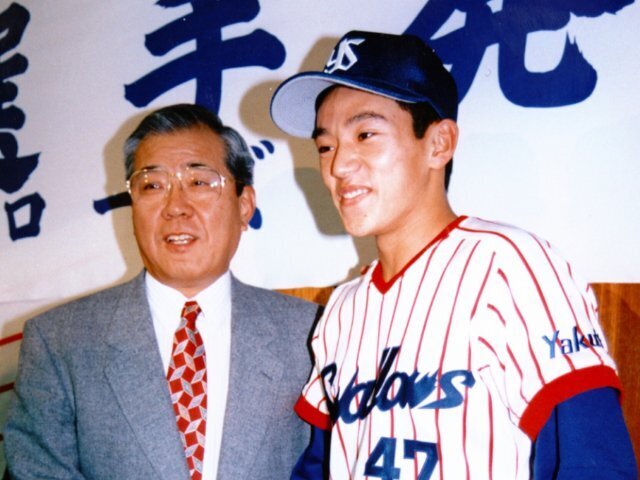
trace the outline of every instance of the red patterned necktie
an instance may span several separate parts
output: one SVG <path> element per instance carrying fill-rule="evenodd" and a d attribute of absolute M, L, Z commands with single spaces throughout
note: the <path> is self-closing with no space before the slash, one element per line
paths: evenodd
<path fill-rule="evenodd" d="M 173 349 L 167 376 L 172 401 L 178 428 L 180 432 L 190 473 L 193 480 L 198 480 L 202 478 L 207 410 L 207 388 L 206 359 L 204 345 L 195 323 L 201 310 L 196 301 L 190 301 L 185 303 L 181 316 L 180 324 L 175 333 L 173 344 Z"/>

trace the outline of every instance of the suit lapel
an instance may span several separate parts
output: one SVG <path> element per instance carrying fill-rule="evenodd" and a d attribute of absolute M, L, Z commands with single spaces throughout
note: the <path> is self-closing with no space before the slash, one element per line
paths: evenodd
<path fill-rule="evenodd" d="M 180 479 L 189 478 L 183 450 L 176 424 L 169 393 L 144 288 L 144 275 L 140 274 L 128 285 L 115 308 L 113 314 L 112 324 L 107 341 L 111 348 L 111 354 L 105 365 L 105 374 L 122 411 L 139 442 L 139 447 L 156 469 L 159 478 L 168 479 Z"/>
<path fill-rule="evenodd" d="M 231 359 L 228 396 L 223 431 L 223 435 L 218 475 L 218 480 L 245 478 L 251 466 L 248 462 L 256 456 L 250 452 L 256 452 L 265 447 L 266 428 L 272 407 L 267 399 L 274 398 L 273 391 L 277 389 L 284 370 L 283 362 L 269 350 L 269 344 L 277 333 L 273 324 L 259 308 L 251 305 L 252 289 L 232 278 L 232 318 Z"/>

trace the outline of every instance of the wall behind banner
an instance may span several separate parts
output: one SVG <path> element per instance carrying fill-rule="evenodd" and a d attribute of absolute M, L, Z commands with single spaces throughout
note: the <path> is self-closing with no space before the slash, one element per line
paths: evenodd
<path fill-rule="evenodd" d="M 15 374 L 21 329 L 25 319 L 54 305 L 131 278 L 142 268 L 131 230 L 120 150 L 125 137 L 146 113 L 165 104 L 196 101 L 215 110 L 246 137 L 256 159 L 256 185 L 259 209 L 231 267 L 241 280 L 271 288 L 332 285 L 356 274 L 375 254 L 371 241 L 355 241 L 346 236 L 321 184 L 311 141 L 287 138 L 270 122 L 267 105 L 278 82 L 302 70 L 321 68 L 337 38 L 350 29 L 413 33 L 429 40 L 456 77 L 462 95 L 459 118 L 461 133 L 450 193 L 455 211 L 516 224 L 539 234 L 558 246 L 589 282 L 640 282 L 640 256 L 634 251 L 640 237 L 640 217 L 633 210 L 640 202 L 639 167 L 634 154 L 640 150 L 640 94 L 640 57 L 637 53 L 640 6 L 631 0 L 574 0 L 549 10 L 549 2 L 496 0 L 481 2 L 405 0 L 390 9 L 388 0 L 263 1 L 245 0 L 192 1 L 176 7 L 162 7 L 156 0 L 95 2 L 79 1 L 1 0 L 0 5 L 0 198 L 4 208 L 0 212 L 0 426 Z"/>

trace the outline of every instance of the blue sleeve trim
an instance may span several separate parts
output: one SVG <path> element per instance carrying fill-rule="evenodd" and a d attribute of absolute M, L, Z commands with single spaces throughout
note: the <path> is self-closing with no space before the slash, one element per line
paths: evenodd
<path fill-rule="evenodd" d="M 534 445 L 532 460 L 532 468 L 535 479 L 549 479 L 560 480 L 578 478 L 582 480 L 611 479 L 637 479 L 638 472 L 635 458 L 629 435 L 623 418 L 616 390 L 611 388 L 596 388 L 582 393 L 562 402 L 554 408 L 550 417 L 541 430 Z"/>
<path fill-rule="evenodd" d="M 328 457 L 329 449 L 330 431 L 313 426 L 312 429 L 310 443 L 301 456 L 293 469 L 291 476 L 291 480 L 319 480 L 328 478 Z"/>

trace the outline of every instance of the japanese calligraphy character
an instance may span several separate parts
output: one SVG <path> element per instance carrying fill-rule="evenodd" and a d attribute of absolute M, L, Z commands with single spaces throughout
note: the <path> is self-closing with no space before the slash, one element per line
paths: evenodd
<path fill-rule="evenodd" d="M 20 239 L 39 235 L 40 231 L 40 223 L 43 212 L 46 206 L 46 203 L 39 193 L 32 193 L 15 202 L 11 203 L 5 203 L 4 207 L 9 221 L 9 230 L 10 238 L 14 241 Z M 16 219 L 16 214 L 21 208 L 29 207 L 29 221 L 22 225 L 18 225 Z"/>
<path fill-rule="evenodd" d="M 274 69 L 278 67 L 284 62 L 285 50 L 281 42 L 274 36 L 263 30 L 259 29 L 246 36 L 222 40 L 222 28 L 235 23 L 248 21 L 256 17 L 260 10 L 258 0 L 219 0 L 214 2 L 203 0 L 161 0 L 156 3 L 166 8 L 187 4 L 191 4 L 193 12 L 160 28 L 146 36 L 146 47 L 154 56 L 162 56 L 174 48 L 190 40 L 196 40 L 195 50 L 160 67 L 125 87 L 125 98 L 138 107 L 145 106 L 164 92 L 192 79 L 196 79 L 196 94 L 195 103 L 202 105 L 215 112 L 219 112 L 222 84 L 222 72 L 227 69 L 254 65 Z"/>
<path fill-rule="evenodd" d="M 565 0 L 560 2 L 552 0 L 503 0 L 502 10 L 493 12 L 487 2 L 468 0 L 430 0 L 405 32 L 420 36 L 429 42 L 445 64 L 451 65 L 451 72 L 458 85 L 460 100 L 466 95 L 476 74 L 486 48 L 497 43 L 499 47 L 498 75 L 501 88 L 506 98 L 515 104 L 527 107 L 551 107 L 574 104 L 583 101 L 593 92 L 597 81 L 597 72 L 584 57 L 576 45 L 567 38 L 561 60 L 554 69 L 546 72 L 529 72 L 524 62 L 528 34 L 536 31 L 559 30 L 567 25 L 571 15 L 593 17 L 608 13 L 615 13 L 634 0 Z M 465 26 L 438 38 L 430 39 L 456 10 L 466 15 Z"/>
<path fill-rule="evenodd" d="M 0 107 L 0 128 L 20 129 L 23 125 L 25 120 L 24 113 L 18 108 L 13 105 L 5 108 L 4 104 L 15 99 L 18 92 L 17 86 L 13 83 L 6 81 L 6 79 L 25 72 L 28 66 L 28 60 L 22 55 L 17 53 L 9 58 L 0 62 Z M 4 12 L 0 13 L 0 58 L 19 44 L 23 35 L 30 17 L 29 12 L 23 7 L 13 2 Z"/>
<path fill-rule="evenodd" d="M 18 145 L 16 139 L 12 134 L 5 132 L 0 132 L 0 154 L 3 156 L 0 159 L 0 190 L 9 193 L 14 193 L 21 189 L 37 166 L 39 154 L 35 154 L 22 157 L 18 157 Z"/>

